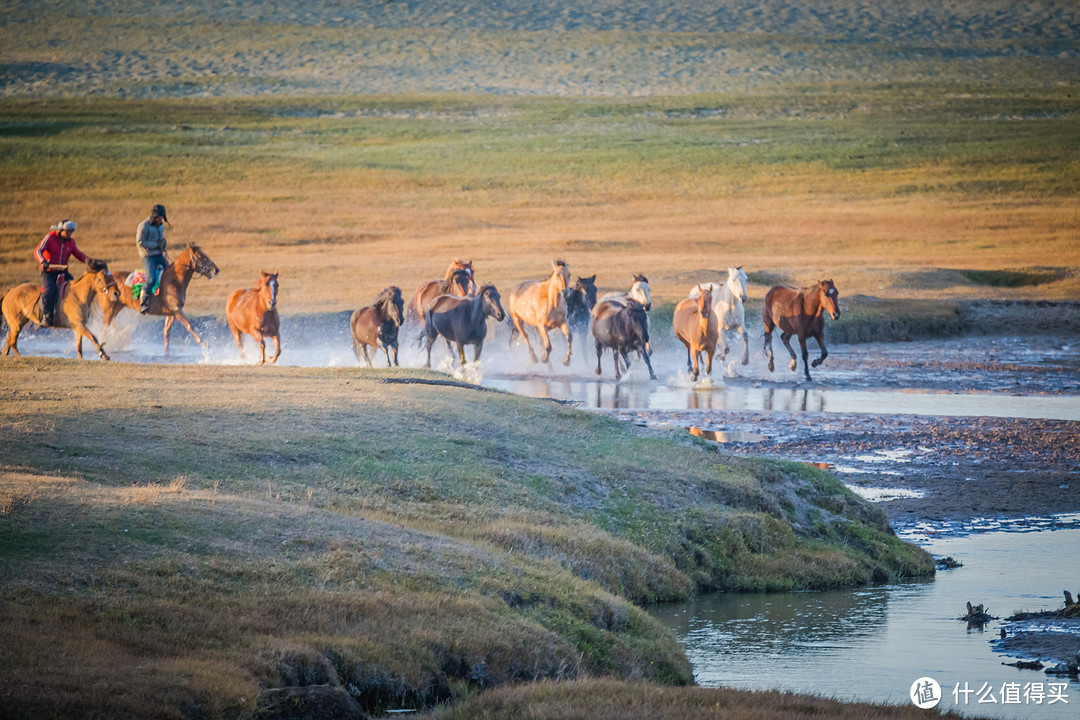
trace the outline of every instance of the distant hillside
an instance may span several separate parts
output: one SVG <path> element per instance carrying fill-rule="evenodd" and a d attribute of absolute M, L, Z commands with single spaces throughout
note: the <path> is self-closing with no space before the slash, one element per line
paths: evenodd
<path fill-rule="evenodd" d="M 1072 2 L 992 0 L 976 2 L 813 0 L 809 2 L 729 0 L 531 1 L 411 0 L 218 2 L 214 1 L 126 3 L 115 0 L 21 0 L 5 3 L 0 28 L 0 96 L 80 96 L 155 97 L 454 92 L 532 95 L 656 95 L 740 91 L 821 84 L 941 81 L 980 85 L 1047 85 L 1076 84 L 1080 76 L 1080 6 Z"/>

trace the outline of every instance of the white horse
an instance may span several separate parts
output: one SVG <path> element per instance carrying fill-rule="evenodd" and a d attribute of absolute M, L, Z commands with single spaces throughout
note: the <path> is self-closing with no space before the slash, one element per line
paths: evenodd
<path fill-rule="evenodd" d="M 598 298 L 597 303 L 604 301 L 625 307 L 628 300 L 634 300 L 643 306 L 647 313 L 651 308 L 651 300 L 648 279 L 642 274 L 634 274 L 633 283 L 627 293 L 608 293 Z M 651 343 L 646 343 L 646 351 L 648 355 L 652 355 Z M 649 330 L 649 318 L 646 314 L 646 330 Z"/>
<path fill-rule="evenodd" d="M 729 349 L 726 337 L 726 331 L 740 332 L 745 346 L 741 364 L 747 365 L 749 356 L 748 343 L 748 336 L 745 326 L 745 309 L 744 304 L 747 298 L 747 276 L 741 267 L 728 267 L 728 276 L 723 284 L 713 283 L 703 283 L 692 288 L 687 297 L 697 298 L 701 288 L 711 289 L 713 300 L 713 308 L 720 325 L 720 338 L 722 346 L 722 360 L 727 354 Z"/>

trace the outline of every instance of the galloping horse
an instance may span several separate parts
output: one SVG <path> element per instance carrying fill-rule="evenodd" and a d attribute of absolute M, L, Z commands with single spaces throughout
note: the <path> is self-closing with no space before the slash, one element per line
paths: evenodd
<path fill-rule="evenodd" d="M 264 364 L 266 360 L 265 337 L 273 339 L 275 352 L 270 362 L 275 364 L 280 355 L 280 320 L 277 308 L 278 282 L 278 273 L 262 271 L 257 286 L 251 289 L 237 289 L 229 295 L 226 305 L 226 314 L 228 323 L 242 358 L 244 354 L 242 339 L 242 332 L 251 335 L 259 345 L 260 351 L 259 364 Z"/>
<path fill-rule="evenodd" d="M 501 322 L 505 317 L 499 293 L 493 285 L 487 284 L 480 288 L 479 293 L 462 298 L 450 295 L 439 295 L 425 310 L 425 333 L 427 344 L 427 360 L 424 367 L 430 368 L 431 347 L 440 334 L 448 341 L 456 343 L 460 365 L 466 365 L 464 345 L 474 345 L 473 363 L 479 360 L 487 330 L 487 316 Z"/>
<path fill-rule="evenodd" d="M 625 306 L 628 300 L 633 300 L 640 304 L 646 312 L 645 318 L 647 330 L 650 326 L 649 319 L 647 313 L 651 308 L 650 286 L 647 278 L 642 274 L 635 274 L 630 289 L 625 293 L 607 293 L 598 300 L 602 302 L 610 302 Z M 651 344 L 647 341 L 642 352 L 648 355 L 652 354 Z"/>
<path fill-rule="evenodd" d="M 790 369 L 797 370 L 796 355 L 789 342 L 792 335 L 797 335 L 800 343 L 806 381 L 811 381 L 808 363 L 807 337 L 814 337 L 821 350 L 821 355 L 810 364 L 814 367 L 819 366 L 828 355 L 824 342 L 824 319 L 823 312 L 827 310 L 834 320 L 839 317 L 838 292 L 831 280 L 826 280 L 801 290 L 783 286 L 774 286 L 766 293 L 763 314 L 763 322 L 765 329 L 765 348 L 768 356 L 770 373 L 775 368 L 772 347 L 772 331 L 775 326 L 781 329 L 781 338 L 791 355 Z"/>
<path fill-rule="evenodd" d="M 601 359 L 604 346 L 613 350 L 616 381 L 621 378 L 619 355 L 629 369 L 629 351 L 638 350 L 648 368 L 651 379 L 656 379 L 646 348 L 649 344 L 649 329 L 648 316 L 644 305 L 633 299 L 624 297 L 598 301 L 591 314 L 591 326 L 595 341 L 597 360 L 596 374 L 601 375 Z"/>
<path fill-rule="evenodd" d="M 597 304 L 597 291 L 595 283 L 596 275 L 588 277 L 579 276 L 574 286 L 565 293 L 567 309 L 567 321 L 572 333 L 579 334 L 583 336 L 587 333 L 592 309 Z"/>
<path fill-rule="evenodd" d="M 443 294 L 449 294 L 463 297 L 476 290 L 472 261 L 462 261 L 455 258 L 450 264 L 442 280 L 435 279 L 426 281 L 420 284 L 409 307 L 409 318 L 422 320 L 426 306 L 436 297 Z"/>
<path fill-rule="evenodd" d="M 719 321 L 720 333 L 720 340 L 722 347 L 722 360 L 728 353 L 729 349 L 726 337 L 726 331 L 736 331 L 741 334 L 744 344 L 744 352 L 741 364 L 747 365 L 749 361 L 749 345 L 748 334 L 745 327 L 745 304 L 747 297 L 747 276 L 741 267 L 728 267 L 728 276 L 723 284 L 713 283 L 704 283 L 691 289 L 689 298 L 697 297 L 698 287 L 711 289 L 714 298 L 713 309 Z"/>
<path fill-rule="evenodd" d="M 57 326 L 70 328 L 75 332 L 77 356 L 83 359 L 82 342 L 84 337 L 94 344 L 102 361 L 110 359 L 99 340 L 86 326 L 92 304 L 96 298 L 102 305 L 119 299 L 120 289 L 104 261 L 91 261 L 85 274 L 78 279 L 67 284 L 63 294 L 58 300 Z M 42 291 L 41 285 L 33 283 L 24 283 L 8 291 L 0 300 L 0 313 L 9 325 L 9 333 L 3 349 L 4 356 L 13 352 L 18 357 L 17 340 L 24 326 L 29 322 L 42 326 L 46 326 L 39 302 Z"/>
<path fill-rule="evenodd" d="M 359 363 L 361 353 L 369 368 L 373 366 L 369 354 L 369 346 L 382 347 L 386 355 L 388 366 L 398 366 L 398 330 L 404 320 L 403 300 L 400 289 L 396 286 L 390 286 L 381 291 L 373 305 L 358 309 L 351 315 L 350 322 L 354 353 Z M 393 359 L 391 363 L 390 351 L 393 348 Z"/>
<path fill-rule="evenodd" d="M 510 294 L 508 310 L 515 329 L 511 334 L 512 342 L 515 330 L 524 339 L 533 363 L 538 361 L 525 330 L 525 324 L 536 328 L 544 348 L 542 362 L 547 363 L 552 349 L 548 331 L 558 327 L 563 333 L 567 342 L 567 350 L 563 365 L 569 365 L 572 351 L 572 341 L 570 329 L 567 323 L 567 305 L 564 293 L 568 287 L 570 274 L 567 263 L 562 260 L 554 260 L 552 275 L 545 281 L 525 281 L 518 284 Z"/>
<path fill-rule="evenodd" d="M 692 368 L 693 379 L 697 381 L 699 374 L 699 360 L 701 353 L 706 353 L 706 375 L 711 374 L 712 362 L 720 332 L 716 314 L 713 309 L 711 289 L 698 285 L 698 296 L 681 300 L 675 308 L 672 323 L 676 336 L 687 348 L 688 369 Z"/>
<path fill-rule="evenodd" d="M 205 346 L 202 339 L 195 331 L 183 311 L 187 287 L 194 273 L 198 273 L 209 279 L 218 274 L 219 269 L 200 247 L 190 243 L 176 260 L 165 268 L 160 278 L 158 295 L 152 297 L 148 315 L 165 315 L 164 334 L 164 352 L 168 353 L 170 332 L 174 321 L 178 319 L 200 346 Z M 121 292 L 120 300 L 102 304 L 104 325 L 108 326 L 125 306 L 139 313 L 139 301 L 133 297 L 132 289 L 124 283 L 129 273 L 119 271 L 116 276 L 120 284 Z"/>

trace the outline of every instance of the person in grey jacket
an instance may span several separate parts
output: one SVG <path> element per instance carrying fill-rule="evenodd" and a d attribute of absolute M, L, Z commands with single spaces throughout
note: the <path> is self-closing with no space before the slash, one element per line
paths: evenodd
<path fill-rule="evenodd" d="M 163 232 L 163 223 L 167 222 L 166 207 L 161 204 L 155 204 L 149 216 L 139 224 L 136 234 L 136 242 L 138 250 L 146 275 L 146 279 L 141 296 L 140 307 L 140 312 L 145 313 L 149 310 L 152 291 L 168 263 L 165 254 L 167 242 Z"/>

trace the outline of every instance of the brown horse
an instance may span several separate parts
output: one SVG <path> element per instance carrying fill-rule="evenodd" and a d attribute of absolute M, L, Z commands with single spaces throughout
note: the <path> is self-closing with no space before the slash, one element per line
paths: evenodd
<path fill-rule="evenodd" d="M 450 264 L 442 280 L 435 279 L 423 282 L 418 287 L 413 300 L 409 307 L 409 318 L 422 320 L 426 306 L 436 297 L 443 294 L 449 294 L 463 297 L 476 291 L 472 261 L 462 261 L 455 258 Z"/>
<path fill-rule="evenodd" d="M 705 352 L 707 376 L 711 374 L 712 362 L 720 336 L 718 320 L 712 306 L 712 292 L 710 287 L 698 285 L 698 297 L 682 299 L 677 305 L 674 311 L 672 323 L 676 336 L 687 348 L 688 369 L 692 369 L 692 377 L 696 381 L 699 375 L 701 353 Z"/>
<path fill-rule="evenodd" d="M 563 365 L 570 365 L 572 346 L 572 338 L 567 319 L 567 307 L 565 293 L 569 284 L 570 273 L 567 263 L 562 260 L 554 260 L 552 275 L 545 281 L 525 281 L 517 285 L 511 293 L 507 309 L 515 329 L 511 333 L 511 342 L 516 331 L 524 340 L 533 363 L 538 361 L 525 330 L 526 324 L 535 327 L 543 344 L 544 352 L 541 361 L 547 363 L 552 349 L 548 331 L 557 328 L 561 330 L 567 340 L 567 350 Z"/>
<path fill-rule="evenodd" d="M 76 350 L 79 358 L 83 359 L 82 342 L 85 337 L 94 344 L 102 361 L 110 359 L 99 340 L 86 326 L 92 305 L 96 299 L 104 306 L 111 301 L 118 301 L 120 294 L 119 287 L 105 262 L 94 260 L 89 262 L 87 272 L 77 280 L 66 284 L 62 295 L 58 300 L 57 326 L 73 329 L 76 337 Z M 0 300 L 0 313 L 9 325 L 9 333 L 3 349 L 4 356 L 13 352 L 18 357 L 17 339 L 28 321 L 40 326 L 45 325 L 39 301 L 42 291 L 41 285 L 33 283 L 24 283 L 8 291 Z"/>
<path fill-rule="evenodd" d="M 396 286 L 390 286 L 381 291 L 374 304 L 354 311 L 350 319 L 350 324 L 354 352 L 359 363 L 362 354 L 369 368 L 373 366 L 368 350 L 369 346 L 384 348 L 388 365 L 398 366 L 398 331 L 404 320 L 403 301 L 400 289 Z M 393 361 L 389 354 L 393 348 Z"/>
<path fill-rule="evenodd" d="M 604 347 L 611 348 L 613 353 L 616 380 L 621 379 L 620 354 L 625 365 L 629 369 L 629 352 L 635 350 L 639 352 L 648 368 L 651 379 L 656 379 L 647 350 L 649 343 L 649 327 L 648 316 L 644 305 L 636 300 L 624 297 L 612 299 L 602 299 L 594 306 L 591 316 L 591 326 L 595 341 L 597 360 L 596 374 L 601 375 L 601 358 Z"/>
<path fill-rule="evenodd" d="M 280 355 L 280 320 L 277 308 L 277 299 L 279 287 L 277 272 L 271 273 L 262 270 L 257 286 L 251 289 L 238 289 L 232 292 L 227 299 L 226 314 L 228 323 L 242 358 L 244 358 L 242 333 L 250 334 L 260 346 L 260 364 L 264 364 L 266 360 L 265 338 L 273 339 L 275 352 L 270 362 L 275 364 Z"/>
<path fill-rule="evenodd" d="M 186 299 L 186 291 L 193 274 L 198 273 L 209 279 L 218 274 L 219 269 L 200 247 L 194 244 L 189 244 L 176 260 L 165 268 L 160 278 L 158 294 L 152 298 L 148 315 L 165 315 L 164 334 L 164 352 L 168 353 L 170 332 L 174 321 L 178 319 L 201 346 L 206 347 L 201 338 L 192 327 L 183 310 Z M 102 304 L 104 325 L 108 326 L 120 311 L 126 306 L 139 313 L 139 301 L 134 298 L 131 287 L 127 286 L 125 281 L 129 273 L 119 271 L 116 276 L 121 288 L 121 300 Z"/>
<path fill-rule="evenodd" d="M 479 360 L 487 330 L 487 320 L 489 316 L 500 322 L 505 318 L 500 295 L 493 285 L 487 284 L 480 288 L 480 293 L 463 298 L 450 295 L 440 295 L 430 304 L 425 312 L 425 334 L 427 342 L 427 360 L 424 367 L 430 368 L 431 347 L 440 334 L 448 341 L 456 343 L 460 365 L 466 365 L 464 345 L 474 345 L 473 363 Z"/>
<path fill-rule="evenodd" d="M 790 369 L 797 370 L 796 355 L 789 342 L 792 335 L 797 335 L 801 348 L 805 377 L 807 381 L 811 381 L 808 362 L 807 337 L 814 337 L 820 348 L 822 354 L 809 365 L 818 366 L 829 356 L 824 341 L 824 319 L 823 312 L 827 310 L 834 320 L 839 317 L 838 292 L 831 280 L 826 280 L 801 290 L 783 286 L 773 286 L 764 297 L 763 322 L 765 329 L 765 349 L 768 356 L 770 372 L 774 370 L 774 361 L 772 347 L 772 332 L 775 326 L 781 330 L 781 338 L 791 355 Z"/>

